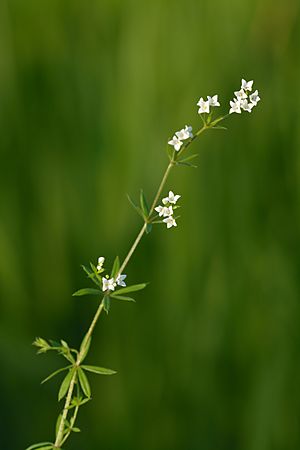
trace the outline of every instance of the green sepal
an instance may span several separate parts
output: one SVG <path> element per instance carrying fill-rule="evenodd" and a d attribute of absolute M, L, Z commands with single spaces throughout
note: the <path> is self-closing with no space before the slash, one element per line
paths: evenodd
<path fill-rule="evenodd" d="M 111 274 L 111 278 L 115 278 L 118 272 L 120 267 L 120 263 L 119 258 L 117 255 L 114 261 Z"/>
<path fill-rule="evenodd" d="M 69 365 L 63 368 L 59 369 L 52 373 L 47 377 L 41 381 L 41 384 L 43 384 L 48 381 L 55 376 L 61 372 L 62 372 L 72 367 L 73 366 Z"/>
<path fill-rule="evenodd" d="M 110 297 L 106 295 L 106 297 L 105 295 L 102 301 L 104 309 L 104 310 L 108 315 L 110 308 Z"/>
<path fill-rule="evenodd" d="M 149 214 L 149 209 L 144 193 L 142 189 L 140 191 L 140 207 L 143 213 L 143 216 L 146 220 L 148 218 Z"/>
<path fill-rule="evenodd" d="M 91 390 L 89 382 L 87 377 L 83 370 L 79 367 L 78 369 L 78 373 L 80 385 L 84 394 L 88 397 L 92 396 L 91 395 Z"/>
<path fill-rule="evenodd" d="M 136 205 L 135 204 L 132 200 L 128 194 L 127 193 L 127 197 L 131 205 L 139 215 L 143 218 L 144 218 L 143 211 Z"/>
<path fill-rule="evenodd" d="M 94 295 L 102 295 L 102 291 L 98 290 L 99 289 L 87 288 L 83 288 L 73 293 L 72 296 L 77 296 Z"/>
<path fill-rule="evenodd" d="M 109 369 L 101 367 L 88 365 L 83 365 L 82 368 L 90 372 L 103 375 L 112 375 L 117 373 L 116 371 Z"/>
<path fill-rule="evenodd" d="M 82 341 L 79 352 L 80 352 L 81 358 L 81 363 L 84 360 L 88 353 L 90 347 L 91 341 L 91 336 L 85 336 Z M 83 353 L 82 352 L 83 348 L 84 349 L 85 346 L 85 349 Z"/>
<path fill-rule="evenodd" d="M 75 368 L 71 369 L 62 382 L 61 386 L 60 387 L 58 397 L 58 401 L 60 401 L 66 394 L 69 388 L 71 380 L 73 376 L 74 372 Z"/>
<path fill-rule="evenodd" d="M 152 230 L 152 223 L 147 223 L 146 228 L 146 233 L 149 234 Z"/>
<path fill-rule="evenodd" d="M 114 297 L 116 295 L 118 295 L 132 292 L 137 291 L 144 289 L 147 285 L 147 283 L 140 283 L 142 284 L 138 284 L 125 287 L 118 290 L 114 293 L 110 294 L 112 296 L 110 297 Z"/>
<path fill-rule="evenodd" d="M 135 302 L 135 299 L 131 298 L 132 297 L 125 296 L 113 295 L 115 296 L 111 296 L 115 299 L 126 301 L 133 302 Z"/>
<path fill-rule="evenodd" d="M 26 450 L 41 450 L 39 449 L 44 448 L 40 446 L 42 446 L 49 445 L 51 446 L 47 448 L 53 448 L 53 444 L 50 442 L 42 442 L 40 443 L 31 445 L 30 447 L 26 448 Z"/>

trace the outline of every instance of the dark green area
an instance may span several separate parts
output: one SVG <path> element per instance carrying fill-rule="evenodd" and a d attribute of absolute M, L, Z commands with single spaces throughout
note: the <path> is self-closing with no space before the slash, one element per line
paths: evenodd
<path fill-rule="evenodd" d="M 147 288 L 135 296 L 137 303 L 112 301 L 110 313 L 101 317 L 86 364 L 110 367 L 118 372 L 112 378 L 90 374 L 94 400 L 81 407 L 78 425 L 83 431 L 73 436 L 65 448 L 72 450 L 292 450 L 300 449 L 300 180 L 300 65 L 299 0 L 170 1 L 106 0 L 80 2 L 76 0 L 0 0 L 0 351 L 1 369 L 0 450 L 21 450 L 35 442 L 52 440 L 58 411 L 57 391 L 64 374 L 41 386 L 40 381 L 65 363 L 54 354 L 36 355 L 31 343 L 36 336 L 65 340 L 72 346 L 78 346 L 98 305 L 96 297 L 72 297 L 73 292 L 88 285 L 80 266 L 105 255 L 110 268 L 117 253 L 123 259 L 142 222 L 127 201 L 126 193 L 137 202 L 141 187 L 150 202 L 167 163 L 166 142 L 173 132 L 187 124 L 200 127 L 196 104 L 200 96 L 219 94 L 223 112 L 242 78 L 254 79 L 262 100 L 252 114 L 230 117 L 225 124 L 229 131 L 210 131 L 193 144 L 190 153 L 199 152 L 198 169 L 179 167 L 172 173 L 167 187 L 182 195 L 178 229 L 157 226 L 144 238 L 127 270 L 129 284 L 151 281 Z"/>

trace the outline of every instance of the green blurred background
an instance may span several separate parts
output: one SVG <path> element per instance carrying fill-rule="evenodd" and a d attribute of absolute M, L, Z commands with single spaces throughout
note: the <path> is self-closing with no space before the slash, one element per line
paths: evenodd
<path fill-rule="evenodd" d="M 300 56 L 299 0 L 256 0 L 249 1 L 155 0 L 144 2 L 136 0 L 67 1 L 61 0 L 1 0 L 0 5 L 0 296 L 0 347 L 1 369 L 0 450 L 22 450 L 31 443 L 53 439 L 55 419 L 59 409 L 56 398 L 59 379 L 42 386 L 39 381 L 63 363 L 55 355 L 36 356 L 31 343 L 36 336 L 66 339 L 72 346 L 78 345 L 97 306 L 93 298 L 72 298 L 71 293 L 87 284 L 79 265 L 105 254 L 109 265 L 117 254 L 124 257 L 141 224 L 128 204 L 126 194 L 136 197 L 141 186 L 152 199 L 167 162 L 164 145 L 173 132 L 186 124 L 199 127 L 196 103 L 199 97 L 219 93 L 224 113 L 241 78 L 254 79 L 262 100 L 252 114 L 231 117 L 226 121 L 230 131 L 209 132 L 193 145 L 199 153 L 198 169 L 180 168 L 172 173 L 167 187 L 183 195 L 179 228 L 166 231 L 164 225 L 145 237 L 127 269 L 128 282 L 151 281 L 146 290 L 137 295 L 137 304 L 114 303 L 109 317 L 101 317 L 88 362 L 117 369 L 116 377 L 92 377 L 93 401 L 82 408 L 78 424 L 83 430 L 65 446 L 71 450 L 295 450 L 300 448 L 300 243 L 299 232 Z"/>

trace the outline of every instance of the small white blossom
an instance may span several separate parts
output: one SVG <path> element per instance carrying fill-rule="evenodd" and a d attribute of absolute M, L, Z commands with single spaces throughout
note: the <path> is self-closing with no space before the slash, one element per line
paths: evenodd
<path fill-rule="evenodd" d="M 201 97 L 197 104 L 197 106 L 199 106 L 198 114 L 205 113 L 209 113 L 210 104 L 209 100 L 206 101 Z"/>
<path fill-rule="evenodd" d="M 242 79 L 241 89 L 245 90 L 246 91 L 252 91 L 253 81 L 253 80 L 247 82 L 246 80 Z"/>
<path fill-rule="evenodd" d="M 174 216 L 170 216 L 168 217 L 164 219 L 163 218 L 163 222 L 167 224 L 167 228 L 171 228 L 173 226 L 177 226 L 177 224 L 174 218 L 172 217 Z"/>
<path fill-rule="evenodd" d="M 234 93 L 238 100 L 242 100 L 247 98 L 247 95 L 243 89 L 239 90 L 241 91 L 235 91 Z"/>
<path fill-rule="evenodd" d="M 102 269 L 105 259 L 104 257 L 100 257 L 98 258 L 97 271 L 100 271 Z"/>
<path fill-rule="evenodd" d="M 249 112 L 249 114 L 252 110 L 252 109 L 255 105 L 252 103 L 250 103 L 246 100 L 241 100 L 240 105 L 240 106 L 243 110 Z"/>
<path fill-rule="evenodd" d="M 257 105 L 257 104 L 260 100 L 260 98 L 258 94 L 258 90 L 255 90 L 249 97 L 251 103 L 255 106 Z"/>
<path fill-rule="evenodd" d="M 168 141 L 168 144 L 173 146 L 176 151 L 179 151 L 181 147 L 183 144 L 181 140 L 175 135 L 174 135 L 172 139 L 173 140 Z"/>
<path fill-rule="evenodd" d="M 173 209 L 171 205 L 168 207 L 159 205 L 158 207 L 155 207 L 155 209 L 159 214 L 160 218 L 162 216 L 167 217 L 165 216 L 169 216 L 173 214 Z"/>
<path fill-rule="evenodd" d="M 231 107 L 229 113 L 229 114 L 236 113 L 241 114 L 241 104 L 239 100 L 237 99 L 232 100 L 234 101 L 230 101 L 230 105 Z"/>
<path fill-rule="evenodd" d="M 207 96 L 208 101 L 210 106 L 212 107 L 216 107 L 221 105 L 220 104 L 218 100 L 218 95 L 213 95 L 215 96 L 210 97 L 212 96 Z"/>
<path fill-rule="evenodd" d="M 124 287 L 126 286 L 126 283 L 124 281 L 127 276 L 128 275 L 123 274 L 119 274 L 116 279 L 117 286 L 118 285 Z"/>
<path fill-rule="evenodd" d="M 166 205 L 168 203 L 176 204 L 177 200 L 181 197 L 180 195 L 176 195 L 171 191 L 169 191 L 169 196 L 162 199 L 163 204 Z"/>
<path fill-rule="evenodd" d="M 181 140 L 185 140 L 193 137 L 192 131 L 192 127 L 186 125 L 185 128 L 184 128 L 179 131 L 178 131 L 175 133 L 178 139 Z"/>
<path fill-rule="evenodd" d="M 116 284 L 114 278 L 108 279 L 107 280 L 104 276 L 102 279 L 102 288 L 103 292 L 107 290 L 114 291 L 116 286 Z"/>

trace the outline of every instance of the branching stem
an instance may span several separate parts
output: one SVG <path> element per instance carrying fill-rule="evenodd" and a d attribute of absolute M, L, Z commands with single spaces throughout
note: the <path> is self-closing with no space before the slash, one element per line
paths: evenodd
<path fill-rule="evenodd" d="M 212 128 L 226 117 L 226 116 L 213 120 L 210 124 L 204 123 L 203 127 L 196 133 L 190 141 L 186 143 L 178 153 L 173 152 L 173 155 L 167 167 L 151 206 L 148 217 L 145 221 L 135 240 L 129 250 L 117 274 L 121 274 L 127 265 L 142 238 L 146 230 L 148 221 L 153 212 L 155 207 L 158 202 L 171 170 L 176 164 L 177 159 L 187 147 L 189 147 L 192 142 L 205 131 Z M 64 436 L 64 427 L 68 414 L 74 389 L 77 379 L 77 370 L 75 370 L 69 386 L 62 415 L 59 426 L 57 435 L 54 446 L 56 449 L 60 449 L 63 443 L 66 441 L 70 434 L 68 431 Z M 87 333 L 84 338 L 83 344 L 79 353 L 78 354 L 76 362 L 76 368 L 79 367 L 85 354 L 91 337 L 100 315 L 104 307 L 103 299 L 102 299 L 94 316 Z M 78 406 L 72 418 L 72 427 L 74 426 L 78 410 Z"/>

